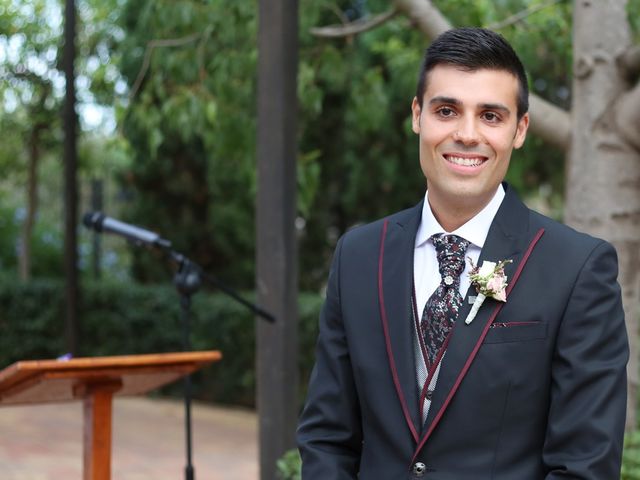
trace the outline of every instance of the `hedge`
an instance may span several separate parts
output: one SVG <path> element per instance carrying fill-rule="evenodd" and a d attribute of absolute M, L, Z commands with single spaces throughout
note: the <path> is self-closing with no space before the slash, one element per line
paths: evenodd
<path fill-rule="evenodd" d="M 150 286 L 127 283 L 83 282 L 78 316 L 81 326 L 78 356 L 99 356 L 182 351 L 182 329 L 178 294 L 172 286 Z M 245 308 L 222 294 L 202 291 L 193 296 L 192 345 L 194 350 L 216 349 L 222 351 L 224 360 L 194 375 L 194 397 L 203 400 L 245 406 L 254 406 L 255 377 L 255 316 Z M 64 286 L 60 280 L 39 279 L 28 282 L 18 282 L 12 278 L 0 277 L 0 368 L 19 360 L 55 358 L 65 353 Z M 299 298 L 299 330 L 300 400 L 313 362 L 314 346 L 317 333 L 317 320 L 322 301 L 319 294 L 301 294 Z M 180 384 L 162 390 L 163 394 L 180 395 Z M 252 299 L 253 295 L 247 292 L 246 297 Z"/>

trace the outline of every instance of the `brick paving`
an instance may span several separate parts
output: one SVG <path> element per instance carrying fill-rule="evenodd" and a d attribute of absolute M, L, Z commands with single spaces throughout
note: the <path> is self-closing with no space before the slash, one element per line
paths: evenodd
<path fill-rule="evenodd" d="M 0 408 L 0 479 L 5 480 L 81 480 L 82 474 L 82 403 L 67 403 L 25 406 L 6 406 Z M 153 399 L 141 397 L 117 397 L 114 402 L 113 417 L 112 480 L 184 480 L 185 451 L 183 405 L 178 401 Z M 192 406 L 195 480 L 254 480 L 258 479 L 257 420 L 255 413 L 243 410 L 215 407 L 196 403 Z"/>

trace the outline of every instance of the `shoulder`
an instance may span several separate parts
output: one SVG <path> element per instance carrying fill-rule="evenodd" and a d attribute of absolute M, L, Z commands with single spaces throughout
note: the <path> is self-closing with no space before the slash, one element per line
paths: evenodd
<path fill-rule="evenodd" d="M 544 228 L 544 236 L 545 244 L 561 253 L 565 253 L 574 252 L 583 254 L 589 254 L 596 249 L 613 249 L 610 243 L 602 239 L 577 230 L 565 224 L 559 222 L 530 209 L 530 218 L 531 226 L 537 229 Z"/>
<path fill-rule="evenodd" d="M 547 268 L 551 268 L 557 275 L 576 280 L 587 271 L 605 272 L 611 282 L 615 282 L 618 271 L 618 255 L 612 244 L 605 240 L 577 230 L 571 227 L 547 217 L 530 209 L 530 226 L 534 232 L 543 228 L 544 232 L 534 251 L 534 255 L 538 257 Z"/>
<path fill-rule="evenodd" d="M 544 232 L 536 249 L 542 248 L 549 253 L 564 259 L 588 256 L 593 250 L 599 247 L 612 249 L 611 245 L 602 239 L 577 230 L 527 207 L 520 199 L 517 194 L 510 186 L 506 184 L 506 197 L 494 221 L 500 225 L 506 233 L 523 234 L 527 236 L 533 236 L 543 228 Z"/>

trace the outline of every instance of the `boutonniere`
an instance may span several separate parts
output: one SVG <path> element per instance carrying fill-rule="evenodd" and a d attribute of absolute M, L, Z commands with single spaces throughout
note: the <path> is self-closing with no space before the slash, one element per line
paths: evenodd
<path fill-rule="evenodd" d="M 511 259 L 499 261 L 499 262 L 484 261 L 480 267 L 474 265 L 473 261 L 469 258 L 472 269 L 469 273 L 471 283 L 476 289 L 477 295 L 470 311 L 465 321 L 466 324 L 470 324 L 475 317 L 485 299 L 488 297 L 502 302 L 506 302 L 506 296 L 507 278 L 504 269 L 505 265 L 512 263 Z"/>

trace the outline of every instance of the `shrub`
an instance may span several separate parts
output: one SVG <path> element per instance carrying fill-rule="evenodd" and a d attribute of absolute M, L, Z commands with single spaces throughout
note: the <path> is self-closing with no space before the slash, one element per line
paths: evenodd
<path fill-rule="evenodd" d="M 278 478 L 281 480 L 301 480 L 301 461 L 299 453 L 296 449 L 290 449 L 277 461 L 277 468 Z"/>
<path fill-rule="evenodd" d="M 621 475 L 621 480 L 636 480 L 640 479 L 640 431 L 629 432 L 625 437 L 623 456 L 623 463 Z"/>

